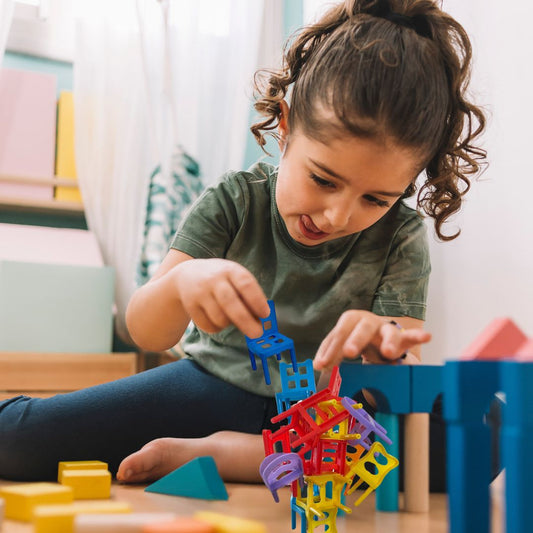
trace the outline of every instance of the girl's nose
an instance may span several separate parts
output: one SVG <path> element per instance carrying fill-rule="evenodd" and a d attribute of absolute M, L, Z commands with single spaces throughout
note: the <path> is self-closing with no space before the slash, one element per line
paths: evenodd
<path fill-rule="evenodd" d="M 351 214 L 349 207 L 343 203 L 338 203 L 338 204 L 330 206 L 324 211 L 324 217 L 333 230 L 340 230 L 345 228 L 350 220 Z"/>

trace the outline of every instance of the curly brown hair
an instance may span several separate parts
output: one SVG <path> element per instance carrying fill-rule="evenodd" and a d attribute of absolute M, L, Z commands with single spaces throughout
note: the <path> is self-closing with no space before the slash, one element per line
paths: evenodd
<path fill-rule="evenodd" d="M 481 108 L 468 101 L 466 94 L 470 78 L 472 47 L 465 29 L 432 0 L 346 0 L 328 10 L 318 22 L 302 29 L 286 44 L 282 69 L 257 71 L 255 78 L 256 99 L 255 108 L 265 118 L 250 128 L 256 139 L 264 149 L 266 134 L 276 135 L 281 113 L 281 101 L 289 95 L 291 104 L 288 120 L 290 132 L 297 127 L 307 135 L 321 141 L 348 134 L 368 138 L 391 139 L 400 146 L 415 150 L 420 157 L 420 172 L 426 176 L 417 196 L 417 207 L 434 219 L 436 233 L 441 240 L 452 240 L 460 234 L 444 235 L 442 231 L 443 224 L 460 209 L 464 196 L 470 188 L 470 177 L 480 172 L 486 160 L 486 151 L 472 143 L 485 129 L 485 117 Z M 320 110 L 325 108 L 333 110 L 338 122 L 323 121 Z M 415 178 L 403 197 L 412 196 L 416 191 Z"/>

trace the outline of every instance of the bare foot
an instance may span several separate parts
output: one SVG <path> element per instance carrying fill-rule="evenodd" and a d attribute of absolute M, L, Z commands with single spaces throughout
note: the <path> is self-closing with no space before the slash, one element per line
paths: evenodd
<path fill-rule="evenodd" d="M 196 457 L 211 455 L 214 458 L 221 476 L 225 481 L 248 482 L 257 482 L 261 480 L 259 473 L 259 466 L 264 456 L 262 440 L 262 436 L 226 431 L 222 431 L 206 437 L 193 439 L 173 438 L 162 438 L 149 442 L 138 451 L 128 456 L 121 462 L 116 477 L 119 482 L 128 483 L 142 483 L 156 480 L 168 474 Z M 234 452 L 239 449 L 238 455 Z"/>
<path fill-rule="evenodd" d="M 126 483 L 136 483 L 153 481 L 166 475 L 201 454 L 200 450 L 203 439 L 193 439 L 161 438 L 150 442 L 134 453 L 125 458 L 121 463 L 117 472 L 117 480 Z"/>

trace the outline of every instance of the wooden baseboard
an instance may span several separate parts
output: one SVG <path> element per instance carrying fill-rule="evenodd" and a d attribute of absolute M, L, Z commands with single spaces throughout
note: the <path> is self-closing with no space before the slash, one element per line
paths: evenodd
<path fill-rule="evenodd" d="M 137 370 L 137 353 L 91 354 L 67 353 L 44 353 L 0 352 L 0 398 L 7 398 L 23 393 L 41 397 L 50 396 L 59 392 L 67 392 L 96 385 L 129 376 L 135 374 Z"/>

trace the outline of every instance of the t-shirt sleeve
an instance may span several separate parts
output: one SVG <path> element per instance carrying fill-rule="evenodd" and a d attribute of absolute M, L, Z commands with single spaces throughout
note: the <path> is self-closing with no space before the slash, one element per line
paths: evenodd
<path fill-rule="evenodd" d="M 233 240 L 242 222 L 245 205 L 245 197 L 243 189 L 240 185 L 236 174 L 232 173 L 225 175 L 218 184 L 208 188 L 204 192 L 191 207 L 180 224 L 169 247 L 181 251 L 195 258 L 224 258 L 228 248 Z"/>
<path fill-rule="evenodd" d="M 425 320 L 428 283 L 431 269 L 426 226 L 418 216 L 410 219 L 399 229 L 393 241 L 385 269 L 375 294 L 372 311 L 378 315 L 387 316 L 406 316 L 422 320 Z"/>

